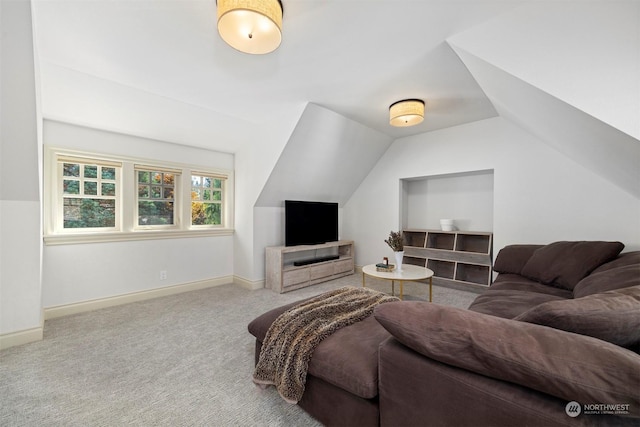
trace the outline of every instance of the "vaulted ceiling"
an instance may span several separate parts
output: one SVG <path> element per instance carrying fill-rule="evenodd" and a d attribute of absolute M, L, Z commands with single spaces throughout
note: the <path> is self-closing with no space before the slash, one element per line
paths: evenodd
<path fill-rule="evenodd" d="M 260 56 L 243 54 L 226 45 L 217 34 L 215 0 L 32 0 L 36 51 L 43 117 L 52 119 L 181 144 L 234 153 L 260 142 L 262 132 L 299 120 L 270 178 L 272 185 L 286 181 L 301 185 L 286 157 L 305 152 L 312 140 L 320 144 L 350 138 L 356 148 L 364 139 L 353 140 L 353 134 L 378 141 L 370 153 L 380 154 L 392 140 L 501 115 L 528 130 L 555 148 L 639 197 L 640 123 L 640 3 L 636 0 L 591 1 L 473 0 L 284 0 L 283 44 L 273 53 Z M 426 100 L 426 120 L 412 128 L 392 128 L 388 123 L 388 105 L 406 97 Z M 321 133 L 322 121 L 328 120 L 340 128 Z M 375 158 L 368 155 L 367 165 L 357 168 L 359 180 Z M 355 165 L 357 150 L 347 150 L 352 155 L 340 161 Z M 261 199 L 277 198 L 267 184 Z M 299 137 L 313 130 L 320 131 L 315 139 Z M 330 170 L 331 160 L 321 156 L 324 169 Z M 612 158 L 603 164 L 601 152 Z"/>
<path fill-rule="evenodd" d="M 456 1 L 374 0 L 284 0 L 283 43 L 274 53 L 260 56 L 243 54 L 226 45 L 217 34 L 215 0 L 181 0 L 159 1 L 135 0 L 33 0 L 37 54 L 42 77 L 43 115 L 47 117 L 189 145 L 234 152 L 253 139 L 261 127 L 274 125 L 281 117 L 299 113 L 301 107 L 310 101 L 394 138 L 420 133 L 495 116 L 494 108 L 459 58 L 445 42 L 448 37 L 515 8 L 521 3 L 506 0 Z M 406 129 L 391 128 L 388 123 L 388 106 L 403 98 L 423 98 L 427 104 L 427 119 L 421 125 Z"/>

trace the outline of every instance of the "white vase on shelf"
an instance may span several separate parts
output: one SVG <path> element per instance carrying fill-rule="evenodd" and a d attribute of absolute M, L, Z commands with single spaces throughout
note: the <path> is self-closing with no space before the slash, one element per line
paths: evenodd
<path fill-rule="evenodd" d="M 395 252 L 394 252 L 396 263 L 396 271 L 401 272 L 402 270 L 402 263 L 404 252 L 405 251 L 397 251 Z"/>

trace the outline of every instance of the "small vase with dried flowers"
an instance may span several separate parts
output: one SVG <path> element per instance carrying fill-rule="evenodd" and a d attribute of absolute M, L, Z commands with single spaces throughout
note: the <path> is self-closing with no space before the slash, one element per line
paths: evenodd
<path fill-rule="evenodd" d="M 402 263 L 404 252 L 403 240 L 403 236 L 401 231 L 395 232 L 391 230 L 388 239 L 384 240 L 388 245 L 394 252 L 395 257 L 396 261 L 396 271 L 401 272 L 402 270 Z"/>

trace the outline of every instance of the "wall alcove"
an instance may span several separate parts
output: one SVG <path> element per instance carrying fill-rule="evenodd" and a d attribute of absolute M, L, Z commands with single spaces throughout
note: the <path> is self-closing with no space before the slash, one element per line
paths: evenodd
<path fill-rule="evenodd" d="M 438 285 L 468 288 L 488 287 L 492 281 L 493 205 L 493 169 L 468 172 L 407 179 L 401 180 L 401 218 L 405 244 L 403 263 L 411 264 L 429 268 L 434 271 L 433 283 Z M 440 231 L 440 219 L 454 219 L 455 230 Z"/>
<path fill-rule="evenodd" d="M 494 170 L 479 170 L 457 173 L 407 178 L 401 180 L 400 217 L 402 229 L 440 229 L 440 219 L 454 219 L 458 230 L 492 232 L 493 225 Z"/>

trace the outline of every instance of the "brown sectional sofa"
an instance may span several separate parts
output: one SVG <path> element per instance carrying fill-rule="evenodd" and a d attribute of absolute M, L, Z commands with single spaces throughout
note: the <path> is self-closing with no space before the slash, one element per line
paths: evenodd
<path fill-rule="evenodd" d="M 549 245 L 511 245 L 502 249 L 495 260 L 494 270 L 499 273 L 494 283 L 465 310 L 423 302 L 407 301 L 383 304 L 376 308 L 373 316 L 338 331 L 323 341 L 316 349 L 309 364 L 305 393 L 299 405 L 325 425 L 384 426 L 471 426 L 640 425 L 640 252 L 620 253 L 624 246 L 617 242 L 557 242 Z M 250 323 L 249 330 L 256 338 L 256 359 L 271 322 L 294 303 L 267 312 Z M 578 403 L 583 413 L 574 418 L 567 414 L 567 404 L 572 401 Z"/>

